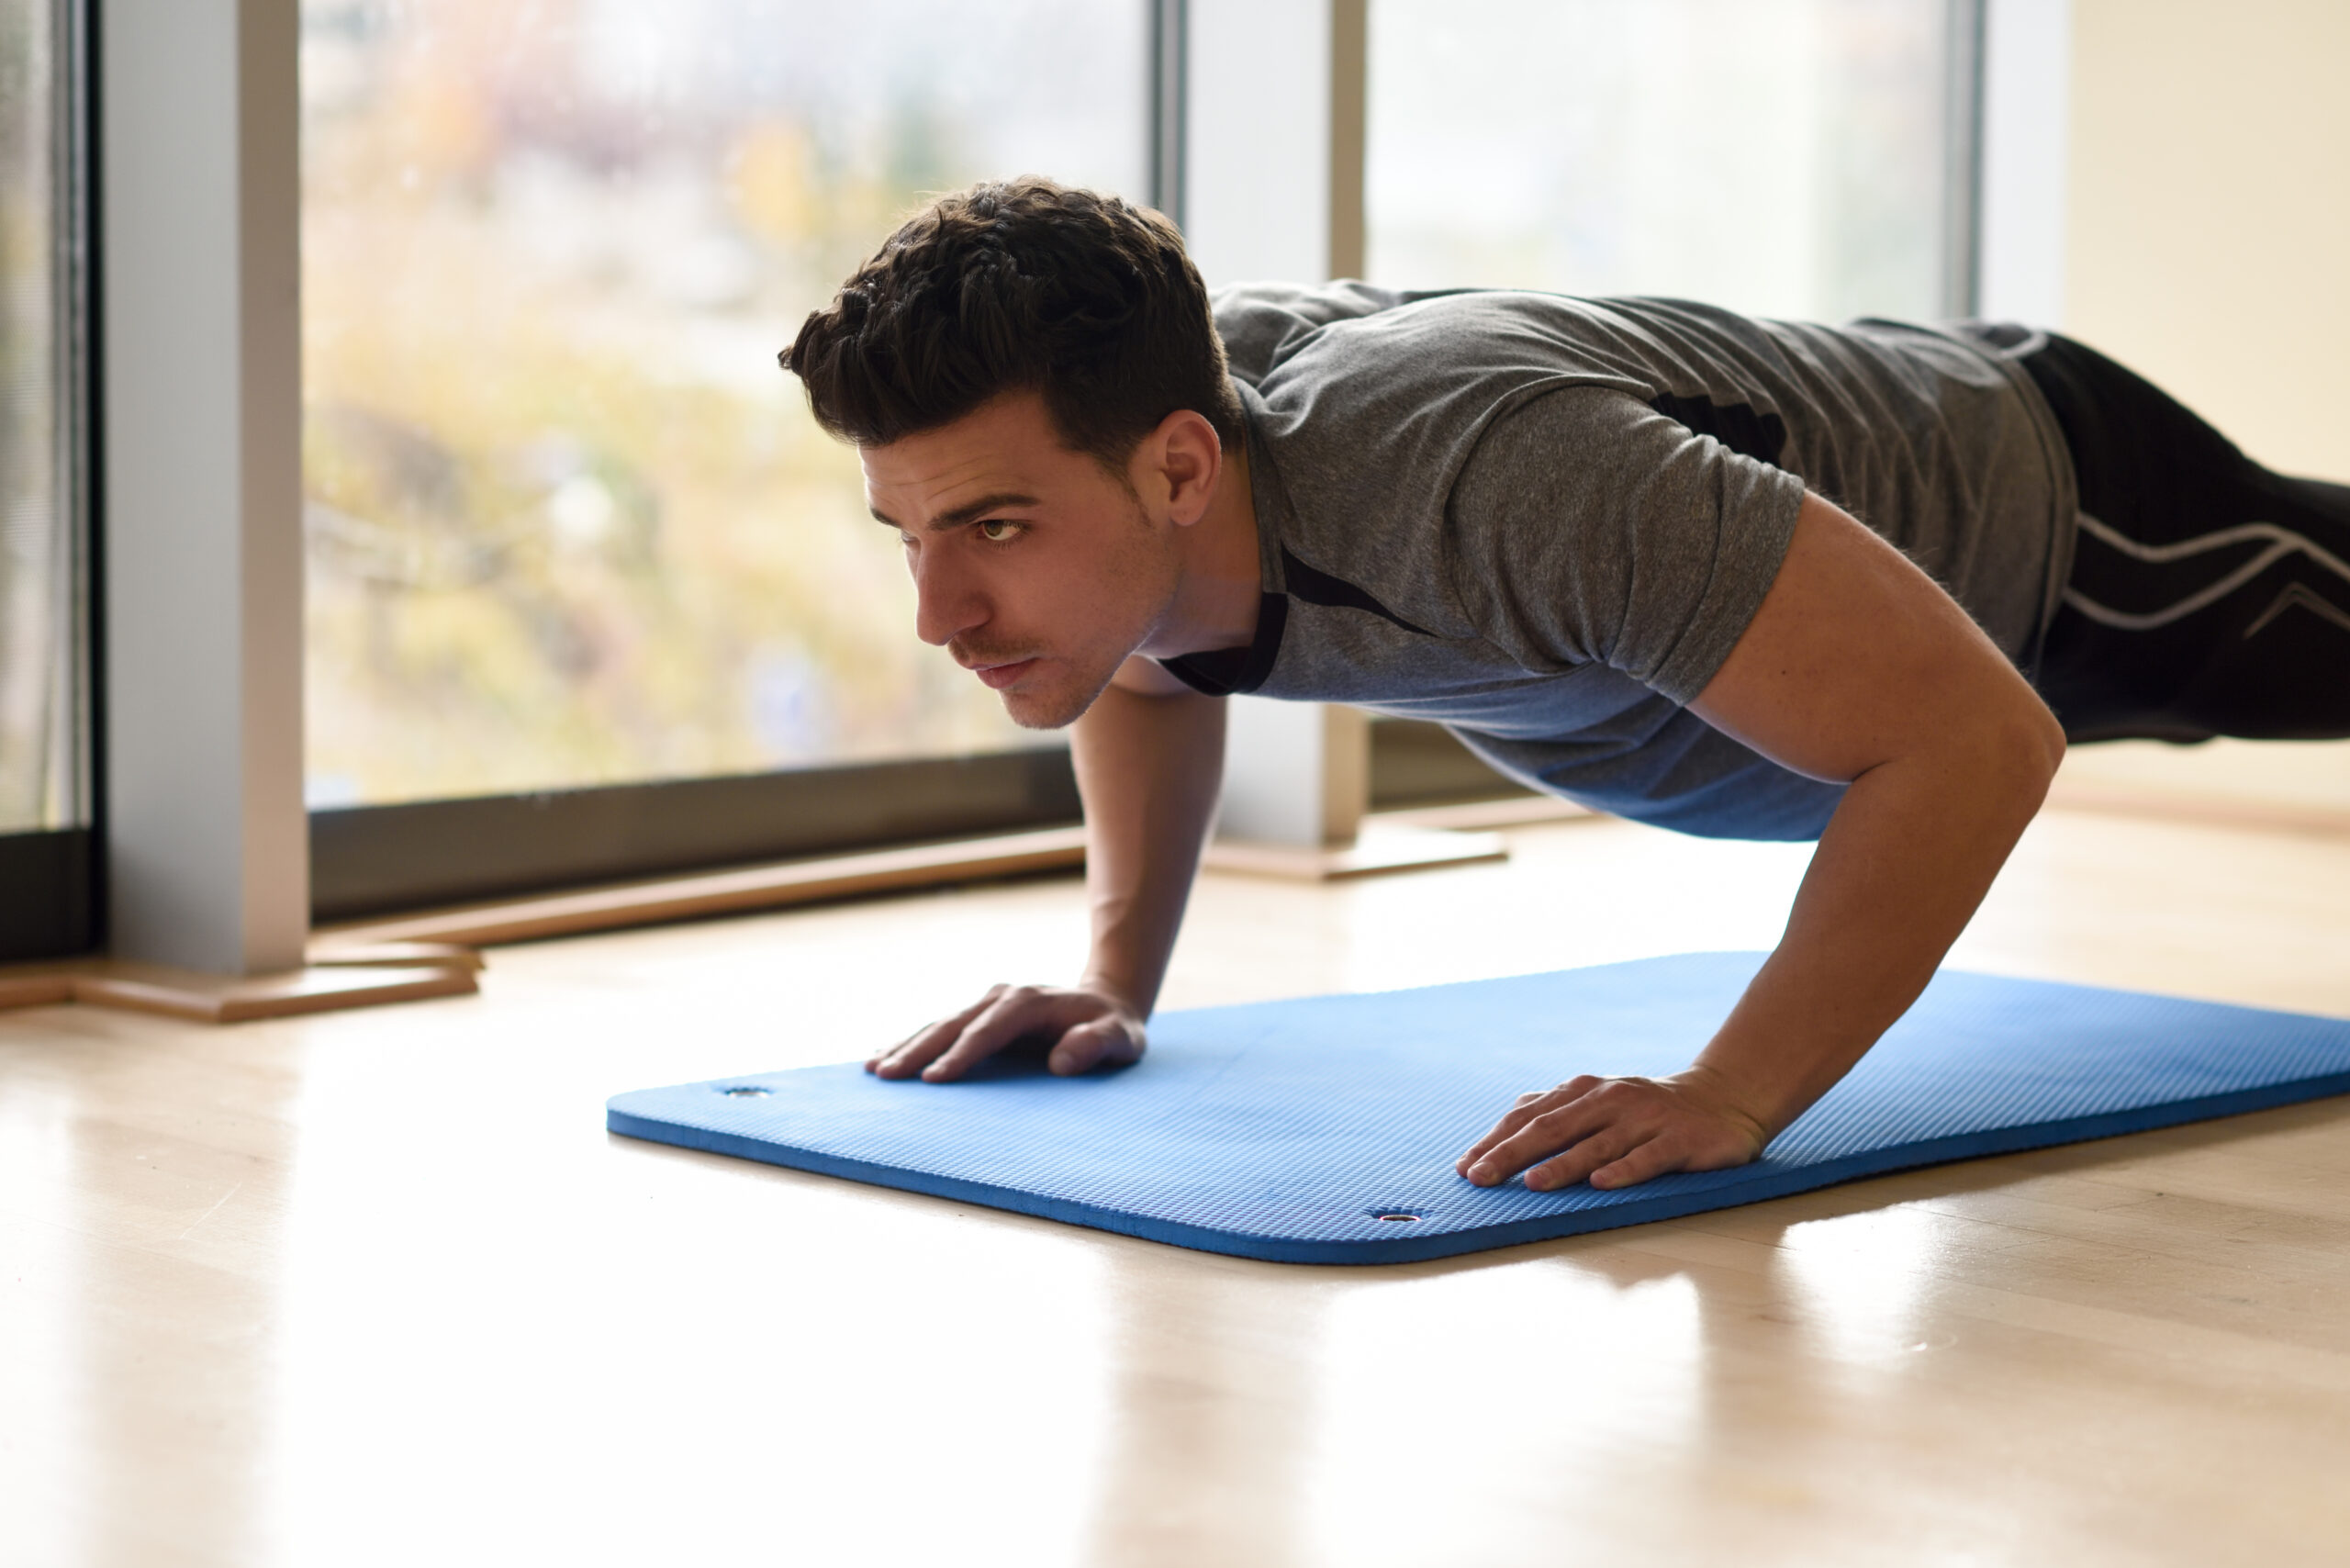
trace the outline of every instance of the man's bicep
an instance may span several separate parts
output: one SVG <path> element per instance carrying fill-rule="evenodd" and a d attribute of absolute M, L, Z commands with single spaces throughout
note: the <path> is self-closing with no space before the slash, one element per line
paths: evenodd
<path fill-rule="evenodd" d="M 1833 504 L 1807 493 L 1783 564 L 1753 619 L 1690 708 L 1711 724 L 1795 772 L 1844 783 L 1924 742 L 1989 718 L 2053 722 L 2026 682 L 1963 609 L 1908 558 Z"/>

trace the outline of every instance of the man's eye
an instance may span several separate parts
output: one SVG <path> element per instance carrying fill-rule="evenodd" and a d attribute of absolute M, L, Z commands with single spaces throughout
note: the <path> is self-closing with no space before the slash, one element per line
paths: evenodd
<path fill-rule="evenodd" d="M 1009 520 L 990 519 L 979 522 L 977 526 L 978 532 L 988 542 L 1000 543 L 1007 542 L 1017 535 L 1023 526 L 1019 523 Z"/>

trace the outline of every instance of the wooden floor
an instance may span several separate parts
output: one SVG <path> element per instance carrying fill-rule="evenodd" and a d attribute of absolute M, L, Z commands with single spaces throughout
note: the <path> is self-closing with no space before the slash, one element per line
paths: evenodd
<path fill-rule="evenodd" d="M 2172 1563 L 2350 1561 L 2350 1102 L 1905 1175 L 1763 1205 L 1427 1265 L 1351 1271 L 1253 1264 L 607 1137 L 600 1106 L 618 1089 L 856 1056 L 1002 977 L 1059 977 L 1075 963 L 1082 929 L 1075 882 L 1059 879 L 498 951 L 480 997 L 218 1029 L 73 1007 L 0 1015 L 0 1562 L 32 1564 L 862 1564 Z M 1516 832 L 1513 862 L 1318 889 L 1219 877 L 1204 885 L 1166 999 L 1173 1006 L 1493 975 L 1693 948 L 1767 946 L 1804 862 L 1801 848 L 1706 844 L 1595 822 Z M 2052 813 L 2035 828 L 1957 956 L 1971 966 L 2350 1015 L 2350 839 Z"/>

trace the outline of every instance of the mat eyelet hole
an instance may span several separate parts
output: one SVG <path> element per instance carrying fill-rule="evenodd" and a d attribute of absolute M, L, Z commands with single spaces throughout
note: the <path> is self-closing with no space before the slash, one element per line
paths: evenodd
<path fill-rule="evenodd" d="M 1425 1217 L 1421 1214 L 1399 1209 L 1370 1210 L 1371 1216 L 1381 1221 L 1402 1223 L 1417 1221 Z"/>
<path fill-rule="evenodd" d="M 751 1085 L 736 1085 L 721 1091 L 726 1097 L 740 1098 L 769 1097 L 773 1092 L 769 1089 L 762 1086 Z"/>

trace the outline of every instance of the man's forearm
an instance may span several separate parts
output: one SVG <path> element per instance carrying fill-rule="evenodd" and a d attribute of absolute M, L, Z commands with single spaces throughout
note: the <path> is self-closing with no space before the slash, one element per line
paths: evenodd
<path fill-rule="evenodd" d="M 1766 1139 L 1784 1128 L 1845 1074 L 1916 999 L 1972 914 L 2045 795 L 2059 751 L 2045 727 L 2024 722 L 1950 739 L 1941 749 L 1885 763 L 1854 780 L 1820 840 L 1780 944 L 1696 1063 L 1697 1070 L 1756 1118 Z"/>
<path fill-rule="evenodd" d="M 1072 729 L 1072 753 L 1087 823 L 1087 881 L 1091 917 L 1091 947 L 1084 983 L 1111 991 L 1143 1016 L 1152 1009 L 1176 938 L 1220 785 L 1225 734 L 1225 703 L 1198 694 L 1144 695 L 1113 684 Z"/>

